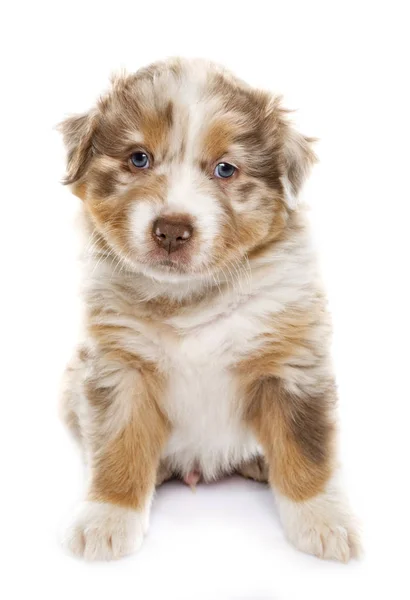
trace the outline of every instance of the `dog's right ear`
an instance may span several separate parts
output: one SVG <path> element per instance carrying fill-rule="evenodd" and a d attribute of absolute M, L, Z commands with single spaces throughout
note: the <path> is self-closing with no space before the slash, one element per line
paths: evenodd
<path fill-rule="evenodd" d="M 63 181 L 64 185 L 75 184 L 83 177 L 87 170 L 93 154 L 93 147 L 92 140 L 95 129 L 95 118 L 88 113 L 86 114 L 73 116 L 66 119 L 58 125 L 58 130 L 62 133 L 67 152 L 67 166 L 66 175 Z"/>

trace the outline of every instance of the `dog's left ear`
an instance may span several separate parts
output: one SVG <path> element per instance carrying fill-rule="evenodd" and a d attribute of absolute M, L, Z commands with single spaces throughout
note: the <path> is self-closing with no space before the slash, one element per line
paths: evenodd
<path fill-rule="evenodd" d="M 63 182 L 67 185 L 77 183 L 83 176 L 86 172 L 92 157 L 93 153 L 92 139 L 95 128 L 95 118 L 88 113 L 86 114 L 73 116 L 68 118 L 58 125 L 58 129 L 63 135 L 64 142 L 67 150 L 67 168 L 66 175 Z"/>
<path fill-rule="evenodd" d="M 285 123 L 283 135 L 282 157 L 283 173 L 281 180 L 284 190 L 286 202 L 291 209 L 296 208 L 298 201 L 299 192 L 308 176 L 312 167 L 317 161 L 317 157 L 311 146 L 317 139 L 306 137 L 296 131 L 289 123 Z"/>

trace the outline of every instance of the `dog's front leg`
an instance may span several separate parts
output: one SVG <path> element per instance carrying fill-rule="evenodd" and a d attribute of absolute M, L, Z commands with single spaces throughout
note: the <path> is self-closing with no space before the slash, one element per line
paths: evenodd
<path fill-rule="evenodd" d="M 161 393 L 161 379 L 154 367 L 123 351 L 110 350 L 90 359 L 85 367 L 82 400 L 78 415 L 89 469 L 89 480 L 86 501 L 81 505 L 74 521 L 67 534 L 66 543 L 71 551 L 88 559 L 107 559 L 118 558 L 137 550 L 141 544 L 148 525 L 149 514 L 161 452 L 167 438 L 168 424 L 159 407 L 158 399 Z"/>
<path fill-rule="evenodd" d="M 332 381 L 318 381 L 307 388 L 273 376 L 266 376 L 254 381 L 248 388 L 248 418 L 263 448 L 269 467 L 269 481 L 275 493 L 280 516 L 287 536 L 294 545 L 301 550 L 323 558 L 339 560 L 345 562 L 359 553 L 360 545 L 355 523 L 346 500 L 336 480 L 337 464 L 335 460 L 334 417 L 335 389 Z"/>

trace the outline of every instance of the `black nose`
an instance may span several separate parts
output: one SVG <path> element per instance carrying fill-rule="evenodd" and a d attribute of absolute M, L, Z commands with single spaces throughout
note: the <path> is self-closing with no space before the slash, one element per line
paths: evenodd
<path fill-rule="evenodd" d="M 156 220 L 153 225 L 153 237 L 159 246 L 167 250 L 168 254 L 172 253 L 188 242 L 192 236 L 193 228 L 188 218 L 161 217 Z"/>

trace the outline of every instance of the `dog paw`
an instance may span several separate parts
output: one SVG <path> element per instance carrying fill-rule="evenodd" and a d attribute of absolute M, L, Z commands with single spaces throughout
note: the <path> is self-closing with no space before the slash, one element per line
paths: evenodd
<path fill-rule="evenodd" d="M 117 559 L 137 551 L 140 547 L 148 524 L 146 515 L 133 510 L 106 503 L 86 502 L 81 505 L 74 521 L 68 530 L 63 545 L 74 554 L 88 560 L 110 560 Z"/>
<path fill-rule="evenodd" d="M 246 478 L 254 480 L 258 482 L 267 483 L 269 478 L 268 467 L 266 460 L 263 456 L 258 456 L 248 461 L 243 463 L 238 467 L 237 472 L 240 475 Z"/>
<path fill-rule="evenodd" d="M 332 494 L 324 493 L 310 500 L 302 502 L 294 502 L 283 497 L 278 502 L 280 515 L 289 541 L 297 548 L 305 553 L 312 554 L 320 558 L 336 560 L 346 563 L 352 558 L 358 558 L 361 553 L 360 537 L 357 526 L 346 503 L 338 496 Z"/>
<path fill-rule="evenodd" d="M 323 559 L 332 559 L 346 563 L 352 558 L 356 557 L 358 553 L 356 538 L 357 534 L 344 526 L 335 523 L 327 523 L 320 519 L 306 527 L 302 527 L 296 533 L 287 532 L 290 540 L 298 549 L 306 553 L 311 554 Z"/>

